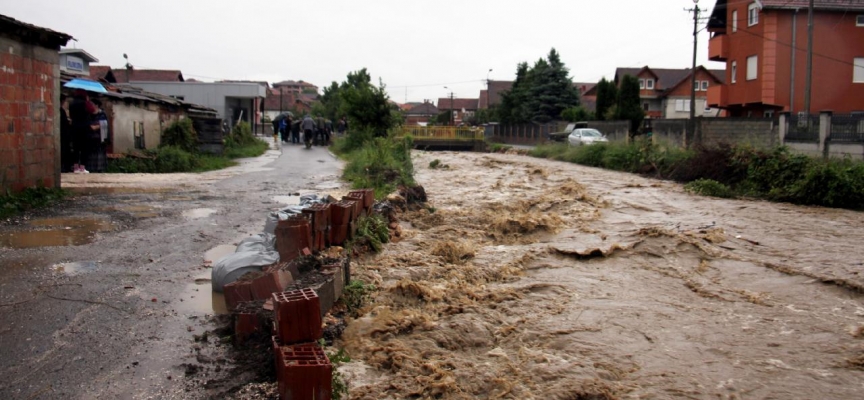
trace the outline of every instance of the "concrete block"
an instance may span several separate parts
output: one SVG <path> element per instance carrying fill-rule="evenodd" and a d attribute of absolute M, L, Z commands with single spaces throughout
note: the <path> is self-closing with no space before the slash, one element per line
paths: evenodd
<path fill-rule="evenodd" d="M 280 347 L 275 357 L 279 363 L 277 367 L 277 378 L 281 400 L 330 400 L 332 393 L 332 365 L 321 347 L 316 342 L 296 345 Z"/>
<path fill-rule="evenodd" d="M 273 294 L 275 319 L 279 338 L 283 344 L 291 344 L 305 342 L 313 342 L 321 338 L 323 334 L 320 299 L 317 293 L 310 288 Z"/>
<path fill-rule="evenodd" d="M 234 310 L 240 303 L 244 302 L 253 301 L 253 296 L 250 281 L 236 281 L 223 286 L 223 292 L 228 310 Z"/>

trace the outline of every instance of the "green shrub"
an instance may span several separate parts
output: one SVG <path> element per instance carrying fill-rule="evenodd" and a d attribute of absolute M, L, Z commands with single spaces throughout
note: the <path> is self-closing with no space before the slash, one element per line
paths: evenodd
<path fill-rule="evenodd" d="M 62 189 L 56 188 L 48 188 L 41 186 L 35 186 L 16 193 L 7 192 L 0 196 L 0 219 L 4 219 L 28 210 L 46 207 L 60 201 L 66 197 L 67 192 Z"/>
<path fill-rule="evenodd" d="M 227 149 L 251 145 L 258 141 L 259 141 L 252 133 L 250 125 L 245 122 L 239 122 L 225 138 L 225 148 Z"/>
<path fill-rule="evenodd" d="M 572 147 L 569 152 L 571 156 L 567 157 L 567 161 L 589 166 L 597 167 L 601 167 L 605 165 L 604 162 L 605 157 L 608 146 L 604 144 L 598 144 L 596 145 Z"/>
<path fill-rule="evenodd" d="M 430 169 L 434 169 L 438 168 L 441 164 L 441 162 L 439 159 L 435 159 L 429 163 L 429 167 Z"/>
<path fill-rule="evenodd" d="M 192 170 L 193 164 L 191 154 L 177 147 L 168 146 L 160 148 L 156 156 L 155 163 L 155 172 L 161 173 L 182 172 L 187 172 Z"/>
<path fill-rule="evenodd" d="M 376 197 L 381 198 L 394 191 L 401 185 L 414 186 L 413 173 L 413 166 L 410 156 L 410 150 L 413 146 L 411 138 L 382 138 L 378 137 L 366 142 L 361 148 L 341 155 L 348 161 L 343 172 L 343 178 L 352 183 L 353 188 L 371 188 L 375 190 Z"/>
<path fill-rule="evenodd" d="M 797 181 L 789 191 L 789 200 L 799 204 L 818 205 L 856 209 L 864 209 L 864 163 L 847 160 L 813 161 L 803 177 Z"/>
<path fill-rule="evenodd" d="M 376 253 L 382 250 L 384 244 L 389 242 L 389 230 L 387 222 L 381 215 L 375 214 L 358 219 L 357 224 L 357 231 L 349 242 L 347 247 L 352 248 L 359 246 L 367 246 Z"/>
<path fill-rule="evenodd" d="M 357 280 L 353 280 L 345 287 L 342 299 L 340 299 L 345 305 L 349 314 L 355 317 L 359 316 L 358 313 L 364 304 L 370 299 L 372 294 L 377 288 L 373 285 L 364 283 L 363 281 Z"/>
<path fill-rule="evenodd" d="M 192 122 L 188 117 L 184 119 L 174 122 L 163 131 L 161 138 L 160 147 L 176 147 L 191 153 L 197 152 L 197 134 L 193 126 Z"/>
<path fill-rule="evenodd" d="M 729 198 L 733 197 L 732 191 L 725 185 L 719 182 L 709 179 L 699 179 L 685 185 L 684 188 L 688 192 L 701 195 L 723 198 Z"/>

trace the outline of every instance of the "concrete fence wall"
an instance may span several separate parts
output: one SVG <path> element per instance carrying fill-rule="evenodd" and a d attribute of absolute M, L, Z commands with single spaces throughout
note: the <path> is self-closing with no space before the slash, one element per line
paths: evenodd
<path fill-rule="evenodd" d="M 812 156 L 833 157 L 846 157 L 864 161 L 864 115 L 833 115 L 829 112 L 822 112 L 814 121 L 812 126 L 813 136 L 806 140 L 797 140 L 793 138 L 801 138 L 798 118 L 782 112 L 777 119 L 767 118 L 697 118 L 692 130 L 688 119 L 657 119 L 651 121 L 653 141 L 681 147 L 705 146 L 712 147 L 722 144 L 737 145 L 746 145 L 758 148 L 770 148 L 784 144 L 794 151 Z M 534 145 L 544 143 L 549 132 L 561 131 L 566 127 L 566 123 L 562 122 L 557 124 L 539 125 L 499 125 L 488 131 L 493 139 L 506 143 Z M 627 139 L 630 125 L 628 121 L 589 121 L 588 126 L 604 133 L 612 141 L 622 141 Z M 818 130 L 818 141 L 814 134 Z"/>

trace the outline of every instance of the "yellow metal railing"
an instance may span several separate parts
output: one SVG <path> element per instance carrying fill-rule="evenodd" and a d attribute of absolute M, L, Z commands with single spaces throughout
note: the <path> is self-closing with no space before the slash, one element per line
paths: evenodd
<path fill-rule="evenodd" d="M 411 136 L 416 139 L 429 140 L 460 140 L 471 141 L 484 139 L 484 132 L 482 128 L 439 126 L 424 127 L 418 126 L 413 126 L 409 127 L 404 127 L 401 136 Z"/>

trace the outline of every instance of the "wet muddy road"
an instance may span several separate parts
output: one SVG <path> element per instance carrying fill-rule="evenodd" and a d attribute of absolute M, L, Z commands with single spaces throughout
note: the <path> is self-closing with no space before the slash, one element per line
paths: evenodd
<path fill-rule="evenodd" d="M 204 398 L 208 393 L 202 384 L 225 368 L 224 360 L 202 360 L 193 339 L 214 327 L 207 317 L 223 310 L 218 298 L 211 297 L 208 262 L 216 260 L 244 237 L 262 231 L 267 211 L 279 208 L 289 194 L 338 189 L 342 164 L 321 147 L 308 151 L 289 146 L 256 159 L 243 160 L 239 166 L 203 174 L 131 175 L 63 175 L 64 185 L 76 195 L 52 210 L 44 210 L 0 224 L 0 399 L 92 399 L 97 398 L 166 399 Z"/>
<path fill-rule="evenodd" d="M 860 276 L 864 259 L 864 213 L 754 201 L 713 199 L 686 194 L 677 184 L 569 164 L 514 155 L 415 152 L 417 179 L 429 193 L 431 208 L 405 215 L 403 241 L 389 245 L 382 255 L 362 261 L 354 275 L 380 287 L 363 316 L 351 322 L 341 342 L 355 360 L 341 368 L 350 385 L 352 398 L 373 399 L 434 398 L 592 399 L 641 398 L 744 399 L 748 398 L 841 399 L 864 398 L 864 277 Z M 447 168 L 429 169 L 429 162 L 438 158 Z"/>

